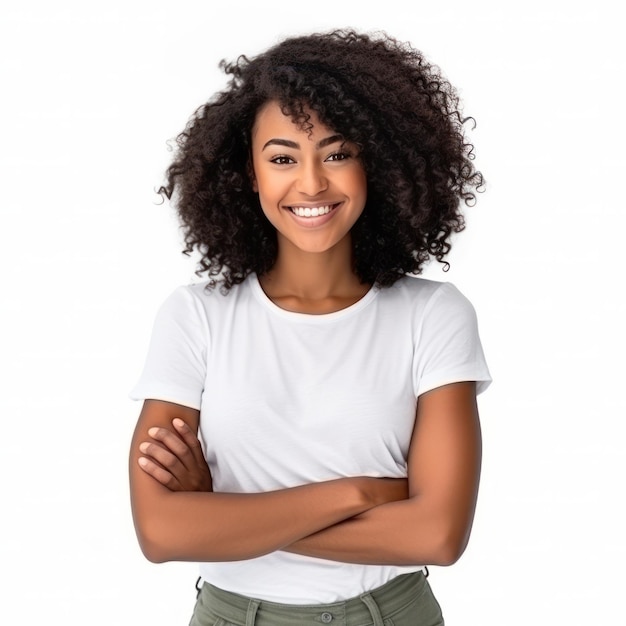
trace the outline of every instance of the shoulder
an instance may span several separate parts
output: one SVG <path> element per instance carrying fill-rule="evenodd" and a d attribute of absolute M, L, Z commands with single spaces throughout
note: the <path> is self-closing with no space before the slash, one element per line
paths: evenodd
<path fill-rule="evenodd" d="M 417 396 L 437 387 L 456 382 L 473 381 L 477 383 L 476 389 L 479 394 L 486 389 L 491 380 L 481 344 L 476 313 L 472 303 L 453 283 L 411 278 L 403 282 L 400 288 L 412 295 L 414 306 L 411 322 L 413 331 L 415 358 L 415 392 Z"/>
<path fill-rule="evenodd" d="M 453 283 L 443 282 L 412 276 L 405 276 L 389 287 L 382 288 L 380 295 L 382 299 L 397 305 L 404 304 L 424 313 L 433 308 L 438 309 L 449 306 L 462 307 L 472 306 L 469 301 Z"/>
<path fill-rule="evenodd" d="M 174 289 L 164 301 L 163 306 L 174 310 L 187 311 L 193 310 L 197 312 L 201 311 L 205 314 L 216 314 L 222 309 L 230 307 L 249 295 L 250 289 L 250 278 L 239 284 L 235 285 L 225 292 L 221 290 L 219 285 L 210 288 L 209 281 L 181 285 Z"/>
<path fill-rule="evenodd" d="M 201 284 L 192 284 L 180 285 L 170 292 L 161 304 L 158 313 L 158 317 L 179 318 L 189 317 L 189 315 L 196 316 L 204 310 L 206 305 L 205 301 L 206 295 L 204 289 L 205 283 Z"/>
<path fill-rule="evenodd" d="M 452 283 L 407 276 L 402 278 L 389 287 L 383 288 L 379 294 L 385 314 L 397 325 L 408 324 L 416 341 L 423 341 L 428 337 L 448 337 L 457 331 L 475 333 L 477 322 L 475 309 L 467 297 Z"/>

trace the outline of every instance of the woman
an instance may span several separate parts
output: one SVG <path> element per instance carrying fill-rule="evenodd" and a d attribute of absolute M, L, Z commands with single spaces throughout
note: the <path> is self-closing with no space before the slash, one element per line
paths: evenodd
<path fill-rule="evenodd" d="M 454 88 L 414 49 L 387 36 L 339 31 L 287 39 L 260 56 L 222 67 L 232 76 L 229 86 L 196 112 L 183 133 L 162 194 L 174 199 L 186 236 L 186 253 L 198 249 L 208 282 L 179 288 L 166 300 L 157 317 L 145 369 L 131 396 L 144 402 L 131 446 L 130 467 L 132 507 L 138 538 L 145 555 L 152 561 L 187 560 L 199 562 L 203 582 L 191 624 L 350 624 L 443 624 L 442 614 L 425 578 L 425 566 L 453 564 L 464 551 L 470 533 L 479 482 L 481 445 L 476 395 L 490 383 L 471 304 L 450 284 L 414 278 L 431 256 L 444 263 L 452 234 L 464 228 L 459 203 L 473 201 L 483 178 L 473 167 Z"/>

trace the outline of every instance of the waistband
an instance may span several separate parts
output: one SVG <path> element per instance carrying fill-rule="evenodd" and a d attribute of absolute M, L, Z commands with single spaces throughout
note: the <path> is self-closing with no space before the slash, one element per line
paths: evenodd
<path fill-rule="evenodd" d="M 287 605 L 253 599 L 223 590 L 205 582 L 201 591 L 202 599 L 215 615 L 228 622 L 242 626 L 319 626 L 324 623 L 333 626 L 383 626 L 383 619 L 390 617 L 422 593 L 426 584 L 426 579 L 422 571 L 398 576 L 383 586 L 346 601 L 328 604 L 304 605 Z"/>

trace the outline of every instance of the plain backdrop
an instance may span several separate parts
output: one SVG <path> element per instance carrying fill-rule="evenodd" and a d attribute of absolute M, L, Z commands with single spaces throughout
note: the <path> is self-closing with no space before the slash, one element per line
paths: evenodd
<path fill-rule="evenodd" d="M 442 2 L 405 1 L 296 3 L 168 1 L 58 2 L 3 3 L 0 12 L 0 134 L 1 410 L 0 620 L 1 624 L 134 625 L 174 626 L 188 623 L 195 596 L 196 565 L 186 563 L 148 564 L 138 549 L 130 514 L 127 480 L 127 450 L 139 407 L 126 397 L 142 368 L 154 316 L 162 300 L 179 284 L 195 281 L 195 259 L 182 256 L 180 234 L 172 210 L 154 195 L 171 156 L 166 142 L 182 130 L 191 113 L 225 83 L 218 61 L 256 53 L 287 35 L 347 26 L 367 31 L 382 30 L 421 49 L 457 87 L 466 113 L 478 121 L 470 135 L 488 190 L 467 213 L 468 229 L 456 239 L 447 275 L 434 263 L 425 276 L 454 282 L 474 303 L 494 384 L 480 399 L 484 439 L 484 471 L 473 535 L 464 557 L 451 568 L 431 568 L 431 582 L 450 626 L 626 623 L 623 602 L 626 516 L 623 503 L 625 494 L 624 303 L 624 50 L 619 16 L 610 1 Z"/>

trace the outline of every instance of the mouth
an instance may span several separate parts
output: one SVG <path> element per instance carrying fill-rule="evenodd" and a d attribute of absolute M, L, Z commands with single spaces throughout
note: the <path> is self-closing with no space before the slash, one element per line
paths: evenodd
<path fill-rule="evenodd" d="M 340 203 L 335 203 L 333 204 L 329 204 L 314 206 L 287 206 L 286 208 L 288 209 L 295 215 L 302 218 L 311 218 L 323 216 L 328 214 L 339 206 Z"/>

